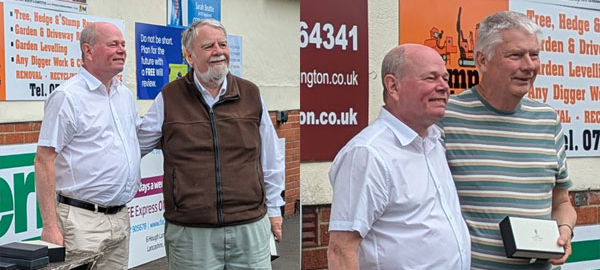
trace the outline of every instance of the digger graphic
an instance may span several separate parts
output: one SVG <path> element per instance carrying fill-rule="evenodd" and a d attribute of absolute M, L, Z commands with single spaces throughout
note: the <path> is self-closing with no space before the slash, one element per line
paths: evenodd
<path fill-rule="evenodd" d="M 446 64 L 450 64 L 450 55 L 457 52 L 457 47 L 453 45 L 453 37 L 446 37 L 445 41 L 442 41 L 443 36 L 444 32 L 443 30 L 439 31 L 436 27 L 432 27 L 430 31 L 430 38 L 425 40 L 423 44 L 436 50 L 442 57 Z"/>
<path fill-rule="evenodd" d="M 465 67 L 475 67 L 474 54 L 474 48 L 476 40 L 476 34 L 474 35 L 473 31 L 469 31 L 469 39 L 466 39 L 461 28 L 461 17 L 462 7 L 459 7 L 456 27 L 458 36 L 457 46 L 454 45 L 454 40 L 452 36 L 443 37 L 444 31 L 439 29 L 435 26 L 430 29 L 430 38 L 423 41 L 423 44 L 436 50 L 442 57 L 447 64 L 451 64 L 451 55 L 457 53 L 459 54 L 458 65 Z M 476 30 L 478 26 L 476 25 Z"/>
<path fill-rule="evenodd" d="M 458 65 L 465 67 L 475 67 L 474 54 L 474 49 L 476 41 L 476 35 L 474 36 L 473 32 L 469 30 L 469 40 L 465 39 L 463 32 L 461 28 L 461 17 L 462 7 L 459 7 L 458 14 L 457 22 L 456 26 L 458 34 L 458 42 L 460 53 Z M 478 23 L 476 26 L 476 31 L 478 28 Z"/>

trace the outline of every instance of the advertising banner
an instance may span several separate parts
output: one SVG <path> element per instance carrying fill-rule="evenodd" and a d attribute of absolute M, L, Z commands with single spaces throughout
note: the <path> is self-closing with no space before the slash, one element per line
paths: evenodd
<path fill-rule="evenodd" d="M 154 99 L 165 84 L 182 77 L 188 72 L 188 64 L 182 52 L 181 41 L 181 36 L 182 28 L 169 27 L 140 23 L 136 23 L 136 52 L 138 57 L 136 59 L 137 67 L 137 93 L 138 99 Z M 242 73 L 242 36 L 228 35 L 227 38 L 230 51 L 230 72 L 234 75 L 241 77 Z"/>
<path fill-rule="evenodd" d="M 220 21 L 221 11 L 221 0 L 167 0 L 167 25 L 175 27 L 185 27 L 200 19 L 206 19 L 211 18 Z"/>
<path fill-rule="evenodd" d="M 165 256 L 164 239 L 164 227 L 165 221 L 163 217 L 164 210 L 162 189 L 163 169 L 163 158 L 162 151 L 155 150 L 143 157 L 141 164 L 141 182 L 140 187 L 134 199 L 127 205 L 130 217 L 131 230 L 130 241 L 129 268 L 137 266 Z"/>
<path fill-rule="evenodd" d="M 169 27 L 139 23 L 135 23 L 136 42 L 136 59 L 137 95 L 139 99 L 154 99 L 163 86 L 169 82 L 171 77 L 177 78 L 183 76 L 187 72 L 181 72 L 182 68 L 176 65 L 187 65 L 181 49 L 181 33 L 183 29 L 179 28 Z M 175 65 L 173 69 L 169 67 Z"/>
<path fill-rule="evenodd" d="M 572 253 L 565 264 L 560 268 L 563 270 L 579 270 L 600 269 L 600 224 L 591 224 L 587 225 L 579 225 L 574 228 L 574 237 L 572 240 Z"/>
<path fill-rule="evenodd" d="M 368 91 L 369 87 L 368 72 L 368 23 L 367 0 L 356 0 L 350 5 L 344 0 L 321 1 L 315 0 L 302 0 L 300 4 L 300 89 L 301 161 L 331 161 L 342 146 L 368 124 Z"/>
<path fill-rule="evenodd" d="M 449 85 L 452 93 L 458 93 L 479 83 L 480 75 L 475 67 L 474 49 L 477 38 L 477 24 L 488 15 L 501 10 L 513 10 L 525 14 L 537 23 L 542 30 L 540 58 L 540 69 L 533 88 L 529 90 L 528 98 L 549 104 L 555 109 L 563 125 L 567 157 L 600 156 L 600 82 L 600 44 L 597 40 L 600 32 L 600 5 L 591 10 L 588 4 L 584 9 L 572 1 L 515 1 L 497 0 L 475 1 L 449 1 L 433 0 L 426 9 L 422 8 L 422 0 L 399 1 L 400 11 L 400 43 L 418 43 L 435 48 L 445 61 L 449 75 Z"/>
<path fill-rule="evenodd" d="M 14 2 L 19 4 L 26 5 L 43 9 L 47 9 L 51 10 L 60 11 L 70 12 L 74 13 L 87 14 L 87 0 L 38 0 L 34 1 L 30 0 L 2 0 L 8 2 Z"/>
<path fill-rule="evenodd" d="M 35 156 L 36 144 L 24 144 L 20 145 L 14 145 L 0 146 L 0 245 L 16 241 L 38 238 L 41 235 L 42 221 L 37 202 L 35 190 L 35 178 L 33 162 Z"/>
<path fill-rule="evenodd" d="M 536 1 L 510 1 L 510 9 L 525 14 L 537 23 L 542 30 L 542 37 L 540 57 L 541 66 L 534 87 L 529 93 L 529 97 L 535 100 L 549 104 L 556 109 L 563 125 L 567 153 L 568 157 L 600 156 L 600 39 L 600 5 L 596 5 L 596 9 L 578 8 L 576 2 L 569 6 L 567 1 L 540 2 Z"/>
<path fill-rule="evenodd" d="M 437 51 L 445 61 L 449 75 L 449 85 L 452 93 L 456 94 L 479 83 L 479 74 L 475 68 L 474 49 L 477 37 L 476 25 L 489 14 L 499 11 L 508 9 L 508 2 L 504 0 L 466 1 L 445 1 L 437 0 L 433 1 L 424 8 L 422 2 L 414 0 L 399 1 L 400 16 L 399 35 L 400 44 L 407 43 L 416 43 L 428 46 Z"/>
<path fill-rule="evenodd" d="M 21 240 L 39 239 L 43 225 L 36 196 L 35 176 L 33 162 L 35 156 L 36 144 L 0 145 L 0 245 Z M 163 165 L 162 151 L 156 150 L 142 158 L 141 166 L 142 183 L 134 199 L 127 205 L 131 221 L 130 255 L 129 267 L 134 267 L 165 256 L 163 237 L 164 230 L 162 185 Z"/>
<path fill-rule="evenodd" d="M 64 81 L 77 74 L 82 64 L 79 37 L 81 31 L 89 22 L 106 21 L 115 24 L 124 34 L 124 22 L 119 20 L 54 11 L 25 6 L 9 2 L 0 2 L 0 13 L 3 17 L 0 21 L 0 58 L 1 63 L 0 68 L 0 100 L 45 100 L 50 93 Z M 122 72 L 117 76 L 123 81 Z"/>
<path fill-rule="evenodd" d="M 184 1 L 187 7 L 184 6 L 183 12 L 183 16 L 184 25 L 189 25 L 195 21 L 200 19 L 204 19 L 211 18 L 220 21 L 221 19 L 221 0 L 180 0 Z"/>

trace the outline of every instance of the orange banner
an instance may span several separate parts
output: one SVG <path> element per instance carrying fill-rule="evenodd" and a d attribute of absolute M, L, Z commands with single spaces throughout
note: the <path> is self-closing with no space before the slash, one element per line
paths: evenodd
<path fill-rule="evenodd" d="M 432 48 L 439 52 L 446 62 L 446 66 L 450 75 L 449 82 L 452 93 L 457 93 L 478 83 L 479 75 L 475 68 L 474 56 L 473 52 L 477 37 L 477 24 L 486 16 L 497 11 L 508 10 L 508 1 L 504 0 L 471 1 L 445 0 L 420 1 L 415 0 L 403 0 L 398 2 L 400 7 L 400 19 L 399 36 L 400 44 L 407 43 L 416 43 L 423 44 Z"/>

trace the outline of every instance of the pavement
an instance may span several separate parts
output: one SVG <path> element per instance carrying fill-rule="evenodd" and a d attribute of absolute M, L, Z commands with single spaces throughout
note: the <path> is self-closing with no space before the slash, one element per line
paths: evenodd
<path fill-rule="evenodd" d="M 283 239 L 280 243 L 280 249 L 281 257 L 280 257 L 272 262 L 272 270 L 295 270 L 300 269 L 300 260 L 301 256 L 300 251 L 300 214 L 294 214 L 296 215 L 284 216 L 282 226 L 283 234 Z M 163 270 L 167 269 L 167 262 L 166 258 L 162 258 L 133 268 L 130 270 Z"/>

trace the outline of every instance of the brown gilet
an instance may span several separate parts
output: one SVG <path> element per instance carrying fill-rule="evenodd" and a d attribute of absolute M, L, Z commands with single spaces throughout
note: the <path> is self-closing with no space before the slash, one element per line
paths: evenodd
<path fill-rule="evenodd" d="M 252 82 L 227 74 L 227 91 L 211 109 L 206 104 L 193 79 L 193 69 L 187 75 L 168 84 L 161 90 L 164 101 L 164 118 L 161 143 L 164 157 L 164 171 L 163 188 L 165 212 L 164 217 L 168 222 L 184 226 L 203 227 L 217 227 L 244 224 L 259 220 L 266 214 L 265 195 L 265 187 L 261 162 L 261 143 L 259 129 L 262 111 L 261 100 L 258 87 Z"/>

